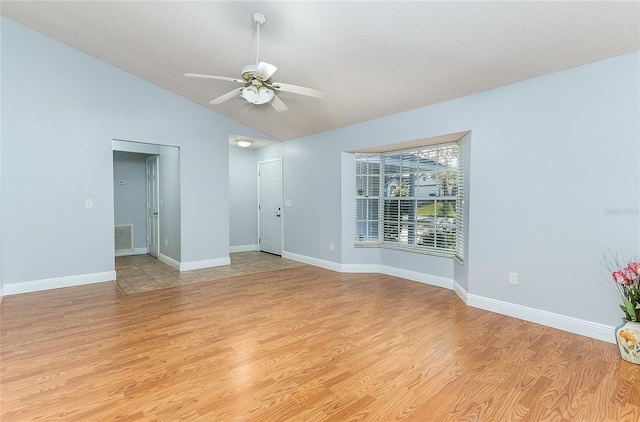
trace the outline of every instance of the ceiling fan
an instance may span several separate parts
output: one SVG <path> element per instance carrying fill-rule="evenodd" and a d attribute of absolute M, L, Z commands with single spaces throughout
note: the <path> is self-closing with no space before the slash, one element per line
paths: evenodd
<path fill-rule="evenodd" d="M 277 82 L 272 81 L 271 78 L 278 68 L 271 64 L 259 61 L 259 39 L 260 27 L 266 22 L 266 18 L 261 12 L 253 12 L 252 17 L 253 21 L 256 25 L 256 64 L 244 66 L 241 72 L 241 78 L 237 78 L 209 75 L 188 73 L 183 76 L 188 77 L 219 80 L 239 83 L 244 85 L 244 87 L 235 89 L 221 96 L 210 101 L 210 104 L 220 104 L 239 95 L 249 102 L 255 104 L 261 104 L 270 103 L 275 110 L 279 112 L 289 109 L 275 93 L 274 90 L 277 91 L 289 92 L 319 98 L 324 97 L 324 92 L 321 90 Z"/>

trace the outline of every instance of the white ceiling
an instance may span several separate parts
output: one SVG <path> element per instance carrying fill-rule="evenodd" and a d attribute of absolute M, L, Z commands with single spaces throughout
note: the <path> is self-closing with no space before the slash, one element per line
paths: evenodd
<path fill-rule="evenodd" d="M 3 0 L 0 4 L 3 15 L 111 64 L 258 130 L 278 140 L 288 140 L 329 130 L 502 86 L 541 75 L 640 50 L 640 2 L 476 2 L 472 2 L 268 1 L 227 2 L 213 1 L 88 1 L 44 2 Z M 261 60 L 279 66 L 273 81 L 323 89 L 326 97 L 319 99 L 288 93 L 278 94 L 290 109 L 279 114 L 269 105 L 251 105 L 239 96 L 215 107 L 207 102 L 239 86 L 231 82 L 184 78 L 183 73 L 202 73 L 239 78 L 241 67 L 255 62 L 255 29 L 250 13 L 256 10 L 266 14 L 267 20 L 260 33 Z"/>

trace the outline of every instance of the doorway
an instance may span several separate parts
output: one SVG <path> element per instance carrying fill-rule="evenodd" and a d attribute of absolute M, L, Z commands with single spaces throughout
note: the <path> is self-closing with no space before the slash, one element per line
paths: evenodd
<path fill-rule="evenodd" d="M 259 230 L 259 250 L 265 252 L 281 256 L 282 254 L 282 184 L 282 158 L 276 158 L 259 162 L 258 174 L 259 180 L 259 202 L 258 206 L 259 210 L 259 216 L 258 220 Z"/>
<path fill-rule="evenodd" d="M 120 140 L 113 140 L 114 168 L 114 222 L 116 226 L 132 226 L 134 247 L 127 251 L 115 251 L 116 256 L 148 254 L 175 268 L 179 268 L 181 260 L 181 231 L 180 154 L 179 147 Z"/>

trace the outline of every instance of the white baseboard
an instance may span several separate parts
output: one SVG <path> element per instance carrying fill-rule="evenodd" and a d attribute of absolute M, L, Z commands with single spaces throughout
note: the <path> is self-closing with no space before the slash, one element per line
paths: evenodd
<path fill-rule="evenodd" d="M 334 271 L 341 272 L 342 270 L 342 265 L 338 263 L 334 262 L 306 256 L 283 251 L 282 256 L 284 258 L 323 268 Z"/>
<path fill-rule="evenodd" d="M 528 321 L 580 335 L 615 344 L 614 327 L 550 312 L 502 301 L 471 294 L 467 294 L 467 305 L 470 306 Z"/>
<path fill-rule="evenodd" d="M 108 271 L 106 272 L 96 273 L 54 278 L 15 283 L 4 284 L 3 288 L 6 295 L 11 295 L 45 290 L 76 286 L 115 280 L 116 278 L 116 271 Z"/>
<path fill-rule="evenodd" d="M 465 304 L 467 304 L 468 300 L 467 295 L 468 297 L 466 290 L 456 282 L 454 280 L 453 285 L 453 289 L 454 291 Z"/>
<path fill-rule="evenodd" d="M 206 260 L 186 262 L 179 263 L 179 271 L 186 271 L 199 269 L 213 267 L 221 266 L 230 265 L 231 262 L 229 256 L 224 258 L 210 259 Z"/>
<path fill-rule="evenodd" d="M 179 262 L 165 255 L 158 253 L 158 260 L 180 271 L 185 271 L 201 269 L 205 268 L 221 266 L 230 265 L 230 257 L 223 258 L 211 259 L 198 261 L 184 262 Z"/>
<path fill-rule="evenodd" d="M 380 265 L 376 264 L 341 264 L 341 272 L 346 273 L 380 273 Z"/>
<path fill-rule="evenodd" d="M 160 253 L 158 253 L 158 260 L 166 264 L 175 269 L 180 271 L 181 263 L 175 260 L 174 259 Z"/>
<path fill-rule="evenodd" d="M 380 273 L 410 280 L 422 283 L 445 288 L 452 290 L 453 288 L 454 281 L 450 279 L 419 272 L 407 270 L 389 266 L 381 265 L 380 268 Z"/>
<path fill-rule="evenodd" d="M 242 252 L 253 251 L 259 251 L 257 243 L 252 245 L 251 245 L 229 246 L 229 252 L 232 253 Z"/>
<path fill-rule="evenodd" d="M 141 255 L 146 254 L 148 253 L 148 249 L 147 247 L 143 247 L 141 248 L 136 248 L 132 250 L 125 250 L 115 251 L 115 256 L 117 257 L 122 256 Z"/>

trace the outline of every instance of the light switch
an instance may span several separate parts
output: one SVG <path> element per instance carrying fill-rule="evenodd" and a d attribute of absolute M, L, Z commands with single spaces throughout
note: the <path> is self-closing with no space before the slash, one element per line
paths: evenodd
<path fill-rule="evenodd" d="M 285 200 L 285 207 L 292 207 L 292 200 Z"/>
<path fill-rule="evenodd" d="M 85 208 L 93 208 L 93 203 L 92 199 L 85 199 Z"/>

